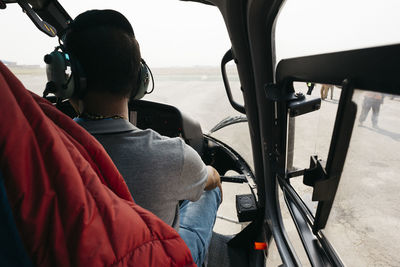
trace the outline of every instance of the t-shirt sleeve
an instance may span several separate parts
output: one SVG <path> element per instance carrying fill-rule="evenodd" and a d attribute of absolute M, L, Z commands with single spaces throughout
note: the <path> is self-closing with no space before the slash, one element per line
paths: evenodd
<path fill-rule="evenodd" d="M 184 200 L 197 201 L 201 196 L 204 190 L 208 175 L 206 166 L 196 151 L 188 145 L 184 144 L 183 162 L 182 171 L 180 177 L 180 185 L 178 186 L 179 190 L 178 189 L 179 200 Z"/>

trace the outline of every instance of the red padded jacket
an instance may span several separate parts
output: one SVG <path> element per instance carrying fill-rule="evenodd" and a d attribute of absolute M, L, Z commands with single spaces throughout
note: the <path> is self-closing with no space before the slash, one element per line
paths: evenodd
<path fill-rule="evenodd" d="M 20 235 L 27 251 L 35 265 L 44 266 L 195 266 L 189 250 L 176 231 L 152 214 L 134 203 L 123 179 L 102 146 L 89 134 L 72 120 L 52 106 L 49 102 L 26 90 L 16 77 L 0 61 L 0 170 L 4 178 L 7 194 Z"/>

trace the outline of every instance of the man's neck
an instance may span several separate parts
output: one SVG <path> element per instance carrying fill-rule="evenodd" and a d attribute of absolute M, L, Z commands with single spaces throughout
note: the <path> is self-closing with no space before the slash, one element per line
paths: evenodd
<path fill-rule="evenodd" d="M 86 96 L 84 97 L 83 102 L 83 113 L 85 113 L 107 117 L 119 116 L 128 119 L 128 98 L 114 95 L 109 93 L 100 93 L 88 92 Z"/>

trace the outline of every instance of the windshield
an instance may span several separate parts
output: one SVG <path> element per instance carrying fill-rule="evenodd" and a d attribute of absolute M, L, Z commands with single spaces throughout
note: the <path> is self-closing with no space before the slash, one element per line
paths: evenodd
<path fill-rule="evenodd" d="M 140 45 L 142 58 L 146 60 L 154 75 L 155 85 L 154 94 L 146 95 L 144 99 L 175 105 L 194 119 L 200 122 L 205 132 L 209 131 L 213 126 L 226 117 L 239 114 L 231 108 L 226 96 L 219 65 L 223 55 L 231 46 L 227 32 L 221 15 L 216 7 L 195 3 L 187 3 L 176 1 L 153 0 L 139 3 L 122 2 L 117 5 L 111 7 L 108 1 L 96 1 L 96 3 L 77 3 L 77 1 L 60 1 L 72 18 L 89 9 L 98 9 L 111 8 L 121 11 L 132 23 L 136 37 Z M 22 11 L 17 4 L 10 4 L 0 15 L 0 25 L 14 25 L 12 30 L 8 27 L 2 27 L 2 34 L 7 41 L 0 43 L 0 59 L 7 64 L 26 86 L 30 90 L 41 95 L 47 83 L 43 59 L 44 55 L 50 53 L 58 44 L 57 38 L 50 38 L 39 31 Z M 239 101 L 241 101 L 240 88 L 235 65 L 230 65 L 227 69 L 232 88 Z M 29 43 L 28 50 L 26 40 L 36 40 Z"/>

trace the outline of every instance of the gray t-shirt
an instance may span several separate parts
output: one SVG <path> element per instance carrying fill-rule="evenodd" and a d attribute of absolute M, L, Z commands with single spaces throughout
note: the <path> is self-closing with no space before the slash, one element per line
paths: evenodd
<path fill-rule="evenodd" d="M 77 118 L 76 121 L 96 138 L 103 146 L 122 175 L 136 203 L 152 212 L 177 230 L 179 226 L 179 200 L 197 201 L 203 192 L 207 178 L 207 169 L 197 152 L 189 146 L 180 138 L 171 138 L 163 136 L 152 130 L 140 130 L 126 120 L 122 119 L 88 120 Z"/>

